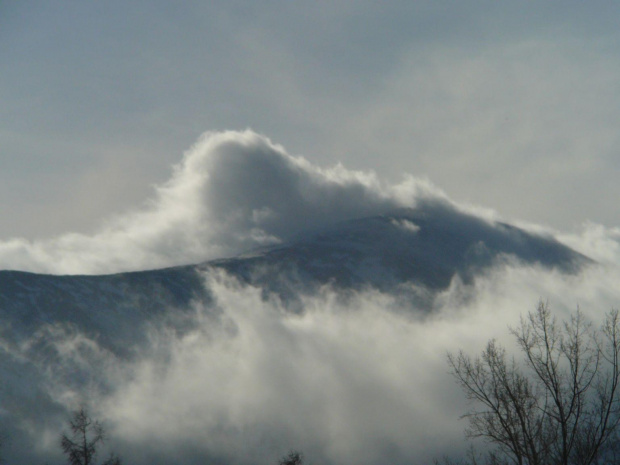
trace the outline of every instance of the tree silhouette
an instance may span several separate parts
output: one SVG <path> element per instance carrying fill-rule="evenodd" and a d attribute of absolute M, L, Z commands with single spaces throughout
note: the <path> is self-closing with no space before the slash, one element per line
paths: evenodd
<path fill-rule="evenodd" d="M 523 318 L 519 327 L 510 330 L 524 356 L 522 364 L 507 358 L 505 349 L 491 339 L 480 357 L 473 359 L 461 352 L 447 357 L 454 376 L 468 398 L 479 406 L 465 415 L 469 421 L 468 436 L 475 438 L 483 438 L 495 447 L 486 463 L 528 465 L 589 465 L 618 462 L 620 413 L 620 319 L 618 311 L 609 312 L 600 330 L 594 332 L 579 310 L 566 323 L 558 324 L 546 304 L 540 302 L 536 311 Z"/>
<path fill-rule="evenodd" d="M 69 422 L 71 433 L 67 434 L 63 433 L 61 437 L 61 446 L 63 451 L 67 456 L 69 465 L 94 465 L 97 452 L 98 446 L 105 441 L 105 431 L 102 425 L 97 421 L 92 419 L 89 415 L 86 409 L 82 406 L 78 411 L 74 412 Z M 101 465 L 121 465 L 121 460 L 116 456 L 112 455 Z"/>

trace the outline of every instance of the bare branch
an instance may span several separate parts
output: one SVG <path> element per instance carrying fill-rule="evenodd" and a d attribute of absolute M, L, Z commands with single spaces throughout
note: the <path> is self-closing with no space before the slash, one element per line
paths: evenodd
<path fill-rule="evenodd" d="M 522 318 L 519 327 L 510 330 L 523 354 L 523 363 L 507 362 L 505 349 L 491 339 L 479 357 L 472 359 L 461 351 L 455 356 L 449 353 L 448 360 L 452 374 L 467 396 L 477 407 L 463 415 L 469 420 L 468 437 L 481 438 L 496 446 L 494 458 L 488 458 L 487 463 L 513 463 L 521 465 L 559 464 L 564 465 L 592 465 L 609 462 L 610 457 L 620 455 L 620 314 L 615 310 L 609 312 L 600 332 L 595 332 L 579 308 L 568 321 L 558 325 L 548 305 L 541 301 L 535 311 Z"/>

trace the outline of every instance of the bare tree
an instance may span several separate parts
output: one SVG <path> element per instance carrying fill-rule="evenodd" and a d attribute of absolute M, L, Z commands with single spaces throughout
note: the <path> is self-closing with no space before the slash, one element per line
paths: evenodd
<path fill-rule="evenodd" d="M 455 378 L 466 394 L 479 407 L 464 415 L 469 419 L 468 436 L 472 438 L 483 438 L 496 447 L 487 463 L 527 465 L 588 465 L 614 463 L 619 443 L 620 405 L 620 318 L 617 310 L 609 312 L 600 330 L 595 332 L 579 310 L 566 323 L 558 324 L 546 304 L 541 302 L 536 310 L 521 320 L 519 327 L 510 330 L 524 356 L 522 364 L 507 358 L 505 349 L 491 339 L 479 358 L 472 359 L 461 351 L 458 355 L 449 354 L 448 360 Z"/>
<path fill-rule="evenodd" d="M 74 413 L 69 421 L 71 432 L 70 434 L 63 433 L 61 437 L 61 446 L 63 451 L 67 456 L 69 465 L 94 465 L 97 452 L 98 446 L 105 441 L 105 431 L 102 425 L 97 421 L 92 419 L 89 415 L 86 409 L 82 407 Z M 101 465 L 121 465 L 121 461 L 116 455 L 112 455 Z"/>

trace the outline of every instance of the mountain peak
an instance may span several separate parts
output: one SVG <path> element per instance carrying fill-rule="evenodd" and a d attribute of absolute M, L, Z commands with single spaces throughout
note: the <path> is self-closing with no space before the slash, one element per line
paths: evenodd
<path fill-rule="evenodd" d="M 409 283 L 435 290 L 445 289 L 456 275 L 467 281 L 502 260 L 511 260 L 526 264 L 558 269 L 571 274 L 592 261 L 549 236 L 535 234 L 505 223 L 493 222 L 461 212 L 448 206 L 438 209 L 436 205 L 431 209 L 398 209 L 386 214 L 349 220 L 315 231 L 301 235 L 291 242 L 263 248 L 229 259 L 208 262 L 201 266 L 221 268 L 247 282 L 272 289 L 281 289 L 285 282 L 293 282 L 285 287 L 289 290 L 310 282 L 347 287 L 375 287 L 385 290 Z"/>

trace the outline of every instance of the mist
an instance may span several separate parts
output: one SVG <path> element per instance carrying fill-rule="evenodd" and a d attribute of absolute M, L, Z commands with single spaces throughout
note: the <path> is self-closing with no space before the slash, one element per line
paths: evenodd
<path fill-rule="evenodd" d="M 14 391 L 3 413 L 4 419 L 20 419 L 4 456 L 26 464 L 59 456 L 58 433 L 66 423 L 67 412 L 86 404 L 95 418 L 102 420 L 110 432 L 108 445 L 131 464 L 210 463 L 271 464 L 292 449 L 302 450 L 309 463 L 343 464 L 426 463 L 444 455 L 459 457 L 467 446 L 463 432 L 466 422 L 460 418 L 470 407 L 449 374 L 445 355 L 462 349 L 473 355 L 480 352 L 490 337 L 515 350 L 508 330 L 542 299 L 547 300 L 558 318 L 567 318 L 578 306 L 596 327 L 602 322 L 603 315 L 619 301 L 620 293 L 614 285 L 620 274 L 614 264 L 590 266 L 575 276 L 505 261 L 467 285 L 455 278 L 449 288 L 438 295 L 430 312 L 422 312 L 391 295 L 371 290 L 343 294 L 327 286 L 315 294 L 302 297 L 303 311 L 291 313 L 275 295 L 267 298 L 261 288 L 243 285 L 222 273 L 205 273 L 205 285 L 215 298 L 210 305 L 195 301 L 190 314 L 190 330 L 178 332 L 162 321 L 150 326 L 147 343 L 133 347 L 133 357 L 118 357 L 96 341 L 70 328 L 51 324 L 27 342 L 10 350 L 10 361 L 35 372 L 37 383 L 24 392 Z M 31 462 L 24 458 L 23 444 L 30 444 Z"/>

